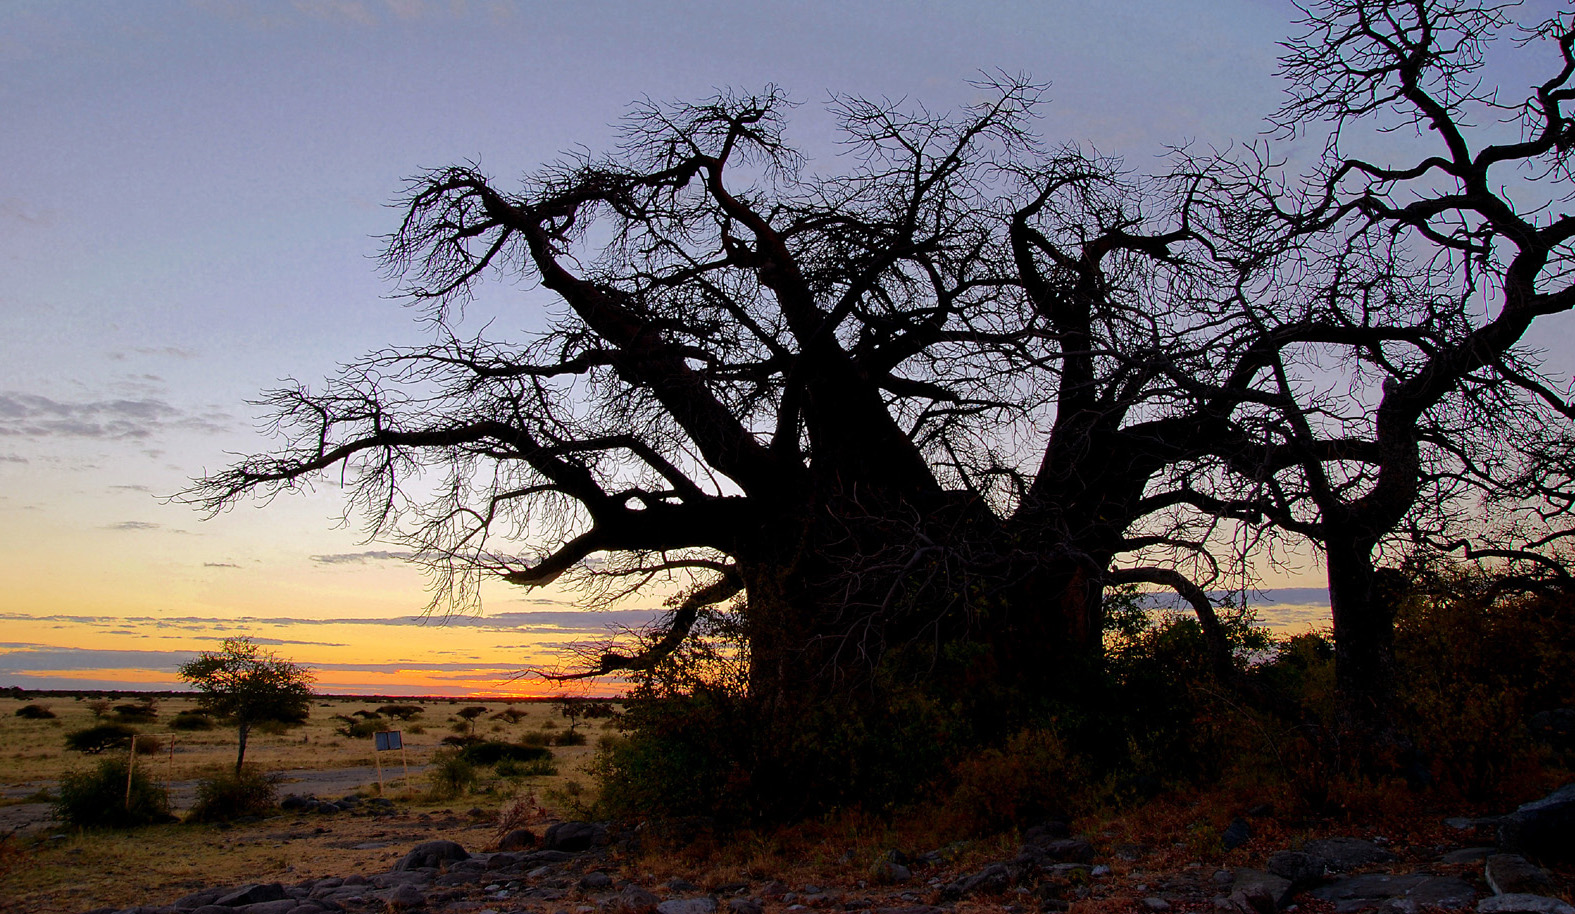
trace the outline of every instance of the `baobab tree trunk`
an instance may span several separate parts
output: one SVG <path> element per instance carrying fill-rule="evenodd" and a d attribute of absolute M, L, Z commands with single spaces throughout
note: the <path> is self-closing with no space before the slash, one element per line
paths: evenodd
<path fill-rule="evenodd" d="M 1371 548 L 1362 544 L 1332 545 L 1327 554 L 1329 588 L 1335 645 L 1336 725 L 1343 742 L 1349 743 L 1348 757 L 1366 766 L 1394 764 L 1393 754 L 1399 745 L 1395 716 L 1394 622 L 1398 604 L 1405 594 L 1405 578 L 1397 570 L 1375 568 Z"/>

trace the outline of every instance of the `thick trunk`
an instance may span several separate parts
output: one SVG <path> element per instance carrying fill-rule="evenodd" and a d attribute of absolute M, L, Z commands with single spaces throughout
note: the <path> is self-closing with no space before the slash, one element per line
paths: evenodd
<path fill-rule="evenodd" d="M 1352 546 L 1328 550 L 1328 576 L 1335 645 L 1336 683 L 1336 725 L 1344 742 L 1354 749 L 1353 757 L 1365 763 L 1377 762 L 1397 745 L 1394 710 L 1395 695 L 1394 622 L 1397 606 L 1404 593 L 1404 580 L 1397 571 L 1375 568 L 1370 547 Z"/>

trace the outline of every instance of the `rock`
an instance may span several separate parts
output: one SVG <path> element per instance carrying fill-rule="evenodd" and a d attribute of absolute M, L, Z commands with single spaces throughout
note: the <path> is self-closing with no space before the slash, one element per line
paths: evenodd
<path fill-rule="evenodd" d="M 181 910 L 191 910 L 207 905 L 211 905 L 220 897 L 226 893 L 226 889 L 218 888 L 212 888 L 185 896 L 175 902 L 174 907 Z"/>
<path fill-rule="evenodd" d="M 1394 911 L 1413 911 L 1428 907 L 1455 909 L 1469 906 L 1476 900 L 1476 893 L 1469 884 L 1455 877 L 1441 877 L 1419 873 L 1406 875 L 1372 874 L 1346 877 L 1307 893 L 1314 898 L 1332 903 L 1336 914 L 1379 908 Z"/>
<path fill-rule="evenodd" d="M 1241 896 L 1241 901 L 1248 905 L 1248 910 L 1257 911 L 1267 910 L 1272 912 L 1285 904 L 1292 894 L 1293 881 L 1280 875 L 1247 868 L 1240 868 L 1234 871 L 1231 887 L 1231 897 Z"/>
<path fill-rule="evenodd" d="M 584 891 L 595 891 L 604 890 L 612 887 L 614 883 L 612 877 L 602 871 L 591 871 L 581 877 L 578 883 L 579 888 Z"/>
<path fill-rule="evenodd" d="M 471 856 L 462 846 L 455 842 L 446 840 L 435 840 L 420 843 L 394 866 L 393 872 L 404 872 L 420 868 L 439 868 L 447 863 L 467 859 Z"/>
<path fill-rule="evenodd" d="M 666 884 L 667 888 L 672 892 L 682 894 L 692 894 L 699 891 L 699 887 L 693 883 L 681 877 L 672 877 Z"/>
<path fill-rule="evenodd" d="M 763 914 L 763 907 L 760 902 L 749 898 L 734 898 L 729 900 L 728 907 L 730 914 Z"/>
<path fill-rule="evenodd" d="M 1324 874 L 1324 862 L 1311 854 L 1301 851 L 1284 851 L 1273 854 L 1268 860 L 1266 865 L 1269 872 L 1285 879 L 1297 886 L 1303 886 L 1321 879 Z"/>
<path fill-rule="evenodd" d="M 911 870 L 906 866 L 888 859 L 878 860 L 871 868 L 868 874 L 872 882 L 883 884 L 899 884 L 907 882 L 912 878 Z"/>
<path fill-rule="evenodd" d="M 1485 899 L 1478 903 L 1476 910 L 1480 914 L 1575 914 L 1575 908 L 1559 899 L 1547 896 L 1528 894 L 1502 894 Z"/>
<path fill-rule="evenodd" d="M 271 883 L 269 884 L 253 884 L 220 896 L 214 900 L 214 904 L 226 907 L 238 907 L 258 903 L 284 900 L 288 897 L 281 883 Z"/>
<path fill-rule="evenodd" d="M 584 822 L 572 821 L 559 823 L 548 828 L 542 842 L 546 849 L 568 852 L 579 852 L 610 843 L 610 836 L 606 827 L 598 824 Z"/>
<path fill-rule="evenodd" d="M 1229 825 L 1222 836 L 1221 843 L 1224 850 L 1228 851 L 1233 850 L 1247 843 L 1251 836 L 1251 829 L 1245 818 L 1237 817 Z"/>
<path fill-rule="evenodd" d="M 524 828 L 520 828 L 509 831 L 498 842 L 498 851 L 516 851 L 533 847 L 537 841 L 537 837 L 531 830 Z"/>
<path fill-rule="evenodd" d="M 673 899 L 662 902 L 656 906 L 656 914 L 714 914 L 717 910 L 717 904 L 715 900 L 707 896 L 682 899 Z"/>
<path fill-rule="evenodd" d="M 403 910 L 420 907 L 426 903 L 426 894 L 412 885 L 399 885 L 388 895 L 387 904 L 391 910 Z"/>
<path fill-rule="evenodd" d="M 1144 898 L 1142 903 L 1145 909 L 1156 912 L 1163 912 L 1171 910 L 1172 906 L 1166 899 L 1156 896 L 1150 896 Z"/>
<path fill-rule="evenodd" d="M 627 886 L 618 894 L 603 904 L 606 909 L 617 914 L 648 914 L 655 911 L 661 901 L 660 897 L 638 886 L 632 884 Z"/>
<path fill-rule="evenodd" d="M 1094 856 L 1094 848 L 1089 842 L 1081 839 L 1066 838 L 1046 841 L 1037 844 L 1047 856 L 1057 861 L 1066 862 L 1091 863 Z"/>
<path fill-rule="evenodd" d="M 1467 847 L 1448 852 L 1439 858 L 1439 862 L 1446 864 L 1462 864 L 1483 862 L 1489 856 L 1495 852 L 1495 848 L 1487 847 Z"/>
<path fill-rule="evenodd" d="M 1023 839 L 1026 843 L 1037 844 L 1044 844 L 1054 841 L 1070 838 L 1070 828 L 1068 824 L 1062 821 L 1053 820 L 1039 825 L 1032 826 L 1024 832 Z"/>
<path fill-rule="evenodd" d="M 239 906 L 233 909 L 233 914 L 289 914 L 302 904 L 298 899 L 286 898 L 280 900 L 260 902 Z"/>
<path fill-rule="evenodd" d="M 1006 891 L 1014 881 L 1013 875 L 1009 867 L 1004 864 L 996 863 L 988 866 L 978 872 L 962 878 L 946 886 L 942 891 L 942 897 L 953 900 L 978 894 L 998 894 Z"/>
<path fill-rule="evenodd" d="M 1306 842 L 1303 851 L 1320 860 L 1327 871 L 1344 872 L 1364 866 L 1392 862 L 1395 858 L 1393 854 L 1371 842 L 1351 837 L 1335 837 Z"/>
<path fill-rule="evenodd" d="M 1499 844 L 1506 851 L 1522 853 L 1543 860 L 1575 858 L 1575 783 L 1560 788 L 1543 798 L 1523 805 L 1502 820 L 1499 829 Z"/>
<path fill-rule="evenodd" d="M 1555 885 L 1546 871 L 1517 854 L 1495 854 L 1487 857 L 1484 868 L 1485 879 L 1496 895 L 1515 894 L 1547 895 L 1555 891 Z"/>

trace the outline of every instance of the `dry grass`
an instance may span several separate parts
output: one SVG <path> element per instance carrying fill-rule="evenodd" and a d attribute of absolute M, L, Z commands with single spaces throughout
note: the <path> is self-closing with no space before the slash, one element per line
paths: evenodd
<path fill-rule="evenodd" d="M 539 797 L 545 807 L 534 818 L 572 813 L 572 801 L 591 780 L 584 772 L 606 720 L 578 726 L 591 738 L 586 746 L 553 747 L 557 776 L 500 779 L 484 768 L 482 780 L 466 795 L 436 801 L 424 792 L 425 780 L 414 772 L 409 787 L 398 784 L 399 753 L 382 754 L 389 795 L 399 800 L 395 816 L 292 814 L 234 827 L 177 824 L 122 832 L 71 832 L 60 828 L 10 839 L 0 846 L 0 910 L 17 914 L 41 914 L 168 902 L 204 887 L 262 881 L 294 882 L 320 876 L 384 872 L 414 844 L 442 836 L 479 850 L 495 840 L 500 810 L 527 796 Z M 20 700 L 0 697 L 0 785 L 10 805 L 35 800 L 39 786 L 52 784 L 63 772 L 92 765 L 95 759 L 64 750 L 64 734 L 99 723 L 83 699 Z M 373 765 L 371 739 L 350 739 L 334 732 L 357 710 L 373 711 L 382 701 L 323 697 L 313 702 L 309 723 L 278 734 L 253 734 L 246 761 L 266 771 L 317 770 Z M 564 723 L 550 703 L 458 700 L 400 701 L 425 706 L 424 714 L 408 722 L 388 721 L 389 728 L 402 730 L 410 767 L 425 765 L 459 720 L 454 713 L 465 707 L 484 703 L 489 712 L 477 721 L 476 736 L 517 742 L 533 731 L 564 732 Z M 151 764 L 156 777 L 176 781 L 189 780 L 234 763 L 235 731 L 221 725 L 208 732 L 173 731 L 168 725 L 178 711 L 195 707 L 193 698 L 161 699 L 156 722 L 132 726 L 175 746 L 138 763 Z M 15 709 L 29 703 L 46 704 L 58 717 L 52 721 L 16 718 Z M 517 722 L 489 719 L 510 706 L 526 712 Z M 357 793 L 369 797 L 378 791 L 374 775 Z"/>
<path fill-rule="evenodd" d="M 57 780 L 64 771 L 87 766 L 93 759 L 64 749 L 66 733 L 114 720 L 113 712 L 102 720 L 94 717 L 89 700 L 0 698 L 0 787 L 15 803 L 17 789 Z M 245 761 L 266 771 L 315 770 L 375 765 L 371 739 L 352 739 L 335 732 L 357 711 L 373 711 L 386 701 L 346 698 L 314 699 L 307 724 L 277 733 L 252 732 Z M 551 703 L 456 700 L 398 700 L 394 703 L 421 704 L 424 714 L 406 722 L 388 719 L 387 728 L 403 730 L 406 758 L 411 768 L 426 765 L 444 737 L 455 735 L 456 712 L 466 706 L 485 705 L 489 712 L 476 721 L 476 736 L 514 742 L 550 723 L 554 734 L 562 732 L 563 722 Z M 220 724 L 210 731 L 177 731 L 169 727 L 178 712 L 196 708 L 195 698 L 165 698 L 157 702 L 158 718 L 151 723 L 131 724 L 142 733 L 156 736 L 164 747 L 155 755 L 139 758 L 139 765 L 152 764 L 155 776 L 171 782 L 199 778 L 215 768 L 233 764 L 236 750 L 236 732 Z M 594 721 L 578 726 L 592 737 L 586 746 L 554 747 L 559 776 L 535 780 L 538 791 L 561 790 L 571 781 L 586 781 L 582 769 L 593 753 L 596 735 L 605 721 Z M 34 703 L 48 707 L 57 717 L 49 721 L 15 717 L 17 708 Z M 381 760 L 391 776 L 400 770 L 400 753 L 384 753 Z M 489 718 L 508 707 L 525 711 L 516 723 Z M 114 704 L 132 703 L 128 697 Z"/>

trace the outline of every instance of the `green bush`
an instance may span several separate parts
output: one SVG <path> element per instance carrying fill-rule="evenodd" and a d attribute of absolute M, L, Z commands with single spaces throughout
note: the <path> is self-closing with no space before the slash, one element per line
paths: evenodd
<path fill-rule="evenodd" d="M 558 769 L 550 758 L 541 758 L 530 761 L 522 762 L 509 758 L 498 761 L 495 768 L 497 774 L 502 777 L 511 778 L 541 776 L 552 776 L 558 774 Z"/>
<path fill-rule="evenodd" d="M 587 738 L 585 734 L 576 730 L 570 729 L 555 735 L 551 740 L 552 744 L 559 746 L 578 746 L 587 744 Z"/>
<path fill-rule="evenodd" d="M 197 799 L 187 818 L 194 822 L 224 822 L 247 816 L 265 816 L 276 810 L 278 775 L 263 773 L 247 767 L 239 774 L 227 769 L 199 781 L 196 788 Z"/>
<path fill-rule="evenodd" d="M 57 716 L 45 706 L 34 704 L 29 704 L 17 709 L 14 716 L 25 719 L 53 719 Z"/>
<path fill-rule="evenodd" d="M 169 729 L 180 731 L 206 731 L 214 729 L 215 725 L 211 718 L 202 712 L 190 711 L 181 711 L 169 723 Z"/>
<path fill-rule="evenodd" d="M 128 763 L 127 758 L 115 757 L 101 760 L 93 769 L 66 774 L 61 780 L 57 799 L 53 804 L 53 813 L 56 819 L 70 826 L 82 828 L 108 828 L 131 827 L 171 820 L 167 792 L 149 777 L 143 768 L 135 768 L 130 775 L 130 795 L 128 803 Z"/>
<path fill-rule="evenodd" d="M 111 749 L 117 749 L 129 746 L 131 740 L 137 733 L 136 729 L 117 723 L 111 723 L 71 732 L 65 736 L 66 749 L 92 755 L 96 755 Z"/>
<path fill-rule="evenodd" d="M 369 739 L 376 733 L 387 729 L 386 722 L 380 718 L 365 718 L 358 720 L 341 717 L 345 724 L 337 728 L 335 732 L 346 737 L 358 739 Z"/>
<path fill-rule="evenodd" d="M 460 753 L 451 749 L 442 749 L 434 753 L 431 763 L 426 773 L 431 796 L 435 799 L 448 799 L 461 795 L 474 786 L 478 779 L 478 773 L 474 764 L 462 757 Z"/>
<path fill-rule="evenodd" d="M 495 741 L 470 743 L 461 749 L 459 757 L 473 765 L 490 766 L 505 760 L 517 762 L 530 762 L 551 758 L 551 751 L 545 747 L 525 745 Z"/>

